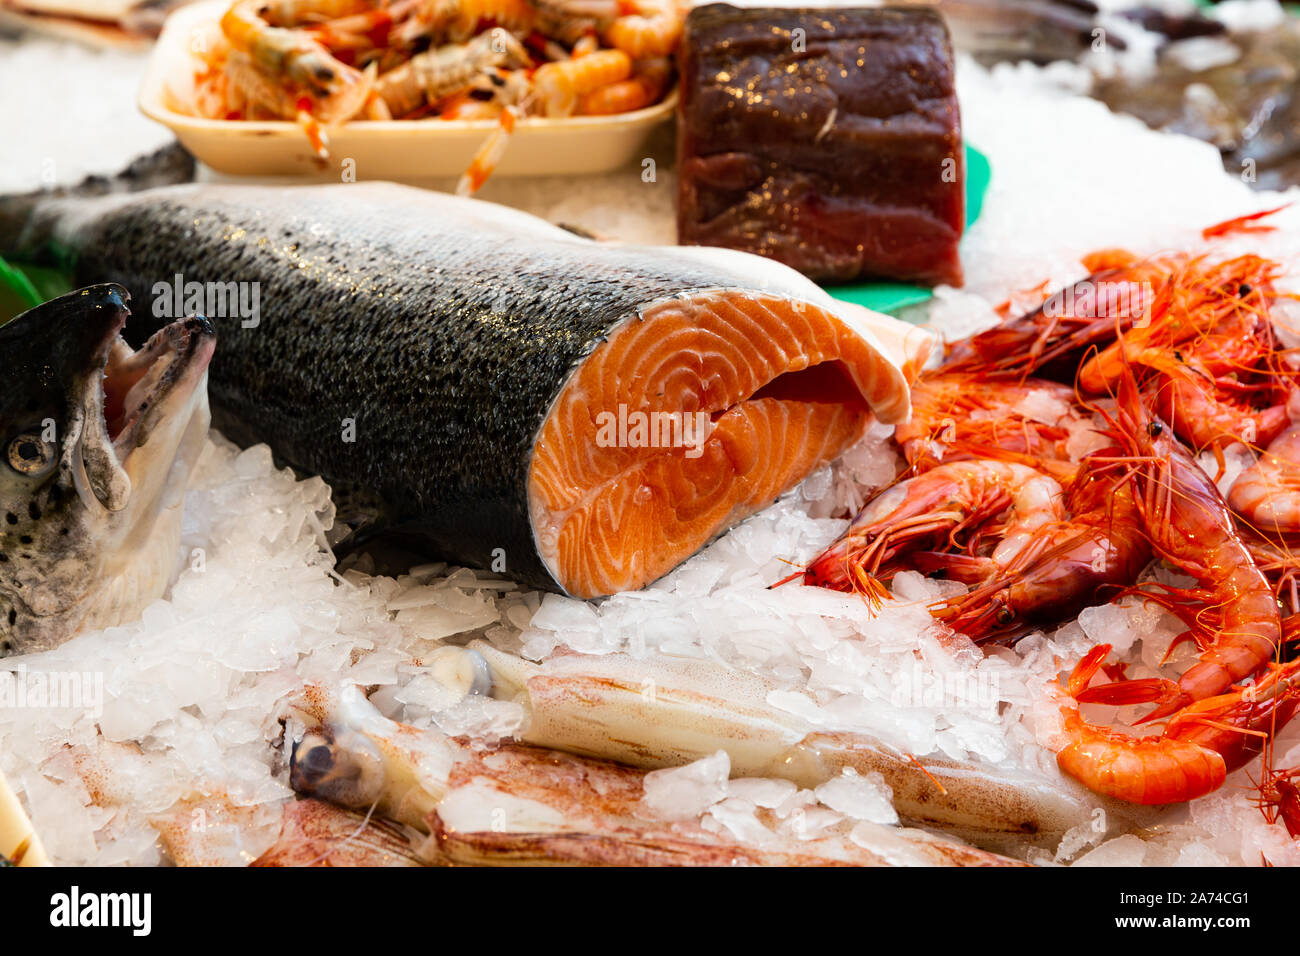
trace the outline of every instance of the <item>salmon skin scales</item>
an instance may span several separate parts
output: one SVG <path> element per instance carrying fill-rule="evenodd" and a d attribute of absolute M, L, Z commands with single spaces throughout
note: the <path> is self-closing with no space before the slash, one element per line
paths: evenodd
<path fill-rule="evenodd" d="M 352 521 L 358 536 L 398 529 L 436 557 L 503 573 L 527 585 L 588 598 L 645 585 L 856 441 L 870 421 L 898 422 L 910 413 L 903 366 L 915 353 L 917 330 L 857 307 L 836 303 L 804 278 L 773 263 L 725 250 L 636 247 L 591 242 L 511 209 L 385 183 L 282 188 L 193 184 L 97 198 L 57 197 L 39 202 L 0 246 L 28 257 L 56 247 L 81 281 L 115 281 L 129 288 L 137 305 L 127 337 L 142 338 L 154 330 L 175 282 L 256 288 L 259 315 L 210 315 L 222 340 L 209 377 L 215 424 L 241 442 L 265 441 L 286 462 L 374 505 Z M 651 420 L 701 424 L 708 437 L 688 447 L 636 440 L 646 429 L 609 429 L 610 415 L 635 423 L 638 414 Z"/>

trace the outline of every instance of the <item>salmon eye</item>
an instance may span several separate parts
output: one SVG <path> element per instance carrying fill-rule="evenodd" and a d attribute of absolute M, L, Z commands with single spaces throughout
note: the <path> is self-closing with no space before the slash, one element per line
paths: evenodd
<path fill-rule="evenodd" d="M 7 462 L 12 469 L 20 474 L 28 476 L 40 476 L 50 472 L 57 461 L 55 444 L 45 440 L 39 433 L 23 433 L 12 440 L 7 447 Z"/>

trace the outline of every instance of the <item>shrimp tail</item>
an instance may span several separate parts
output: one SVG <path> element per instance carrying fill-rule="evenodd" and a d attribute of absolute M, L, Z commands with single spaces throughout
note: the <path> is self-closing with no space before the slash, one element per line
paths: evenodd
<path fill-rule="evenodd" d="M 1131 703 L 1159 702 L 1159 706 L 1134 722 L 1139 725 L 1165 719 L 1181 711 L 1195 702 L 1195 698 L 1180 687 L 1176 682 L 1168 681 L 1172 686 L 1172 691 L 1167 691 L 1162 697 L 1153 697 L 1146 700 L 1134 699 Z"/>
<path fill-rule="evenodd" d="M 1090 688 L 1074 696 L 1082 703 L 1098 703 L 1119 706 L 1176 700 L 1183 700 L 1185 696 L 1176 682 L 1162 678 L 1143 678 L 1131 680 L 1120 680 Z M 1140 722 L 1155 719 L 1155 715 L 1151 714 L 1143 718 Z M 1188 700 L 1175 710 L 1191 702 Z"/>
<path fill-rule="evenodd" d="M 1070 697 L 1077 700 L 1101 668 L 1105 660 L 1112 650 L 1112 644 L 1102 644 L 1094 647 L 1078 662 L 1072 670 L 1067 683 L 1066 690 Z"/>

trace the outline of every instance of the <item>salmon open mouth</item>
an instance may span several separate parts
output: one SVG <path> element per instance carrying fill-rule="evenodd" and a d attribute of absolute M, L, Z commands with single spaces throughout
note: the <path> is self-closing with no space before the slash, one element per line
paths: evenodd
<path fill-rule="evenodd" d="M 151 423 L 166 412 L 167 406 L 177 404 L 199 385 L 215 348 L 215 333 L 209 321 L 202 317 L 192 317 L 165 326 L 138 350 L 133 350 L 120 335 L 115 337 L 108 352 L 101 381 L 104 424 L 119 463 L 124 463 L 131 453 L 146 440 Z"/>
<path fill-rule="evenodd" d="M 562 388 L 538 435 L 529 474 L 529 507 L 538 552 L 558 584 L 570 595 L 586 599 L 642 587 L 670 571 L 714 537 L 770 503 L 859 439 L 897 385 L 877 350 L 830 310 L 778 296 L 723 290 L 682 296 L 653 304 L 619 327 L 587 357 Z"/>

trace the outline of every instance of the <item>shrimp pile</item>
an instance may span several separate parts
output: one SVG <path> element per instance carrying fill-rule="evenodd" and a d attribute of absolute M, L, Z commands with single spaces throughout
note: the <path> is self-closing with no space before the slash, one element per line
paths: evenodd
<path fill-rule="evenodd" d="M 1088 257 L 1089 278 L 1046 299 L 1039 308 L 951 346 L 943 362 L 915 382 L 913 419 L 894 434 L 906 466 L 894 483 L 866 504 L 840 539 L 791 580 L 861 594 L 873 605 L 885 595 L 883 583 L 901 569 L 961 581 L 968 591 L 930 606 L 931 615 L 978 642 L 1009 643 L 1036 629 L 1063 624 L 1090 606 L 1126 598 L 1151 602 L 1173 615 L 1185 629 L 1173 645 L 1194 643 L 1196 659 L 1179 674 L 1128 680 L 1122 664 L 1107 664 L 1109 645 L 1094 647 L 1053 690 L 1064 725 L 1056 760 L 1063 771 L 1098 793 L 1133 803 L 1161 805 L 1194 799 L 1221 787 L 1228 773 L 1261 758 L 1260 805 L 1266 816 L 1300 833 L 1295 770 L 1273 769 L 1270 742 L 1300 704 L 1300 354 L 1285 345 L 1280 265 L 1258 256 L 1174 255 L 1143 258 L 1112 248 Z M 1154 705 L 1137 723 L 1161 727 L 1141 737 L 1132 728 L 1091 723 L 1080 705 L 1132 706 Z M 1249 230 L 1255 215 L 1206 229 L 1206 238 Z M 1255 460 L 1228 483 L 1225 451 Z"/>
<path fill-rule="evenodd" d="M 474 192 L 491 172 L 519 118 L 610 115 L 642 109 L 662 100 L 675 78 L 672 57 L 683 29 L 684 11 L 677 0 L 237 0 L 221 18 L 219 34 L 193 51 L 201 66 L 196 70 L 194 112 L 206 118 L 232 120 L 286 119 L 300 124 L 318 157 L 328 156 L 328 128 L 350 121 L 404 119 L 495 120 L 499 123 L 461 182 L 461 192 Z"/>

